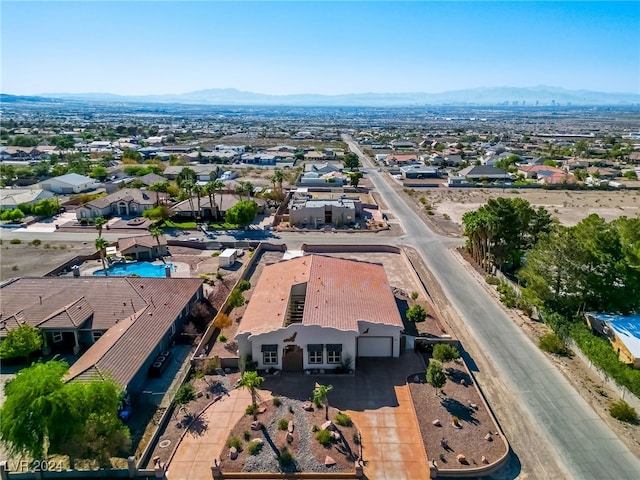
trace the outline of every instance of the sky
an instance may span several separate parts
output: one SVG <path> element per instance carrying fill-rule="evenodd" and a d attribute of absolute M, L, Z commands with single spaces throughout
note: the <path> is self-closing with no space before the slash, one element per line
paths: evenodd
<path fill-rule="evenodd" d="M 2 0 L 0 5 L 1 93 L 21 95 L 102 92 L 129 95 L 183 93 L 212 88 L 231 88 L 265 94 L 317 94 L 439 92 L 478 87 L 525 87 L 542 85 L 607 92 L 640 93 L 640 1 L 615 2 L 461 2 L 453 1 L 425 2 L 261 1 L 159 1 L 99 1 L 41 2 Z"/>

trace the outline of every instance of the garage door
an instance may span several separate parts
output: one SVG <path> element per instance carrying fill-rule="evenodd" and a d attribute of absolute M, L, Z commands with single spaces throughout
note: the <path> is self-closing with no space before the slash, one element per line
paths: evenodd
<path fill-rule="evenodd" d="M 358 337 L 358 344 L 357 357 L 392 357 L 392 337 Z"/>

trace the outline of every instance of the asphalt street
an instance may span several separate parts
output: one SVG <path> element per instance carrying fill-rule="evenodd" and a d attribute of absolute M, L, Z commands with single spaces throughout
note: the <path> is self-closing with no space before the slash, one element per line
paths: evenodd
<path fill-rule="evenodd" d="M 449 301 L 455 307 L 479 345 L 492 361 L 504 384 L 520 400 L 514 408 L 523 410 L 523 422 L 529 421 L 532 430 L 547 439 L 559 462 L 566 470 L 558 475 L 578 479 L 637 480 L 640 476 L 640 461 L 617 437 L 540 351 L 512 321 L 452 254 L 446 245 L 447 239 L 432 232 L 379 174 L 372 167 L 369 176 L 375 187 L 399 221 L 405 233 L 403 243 L 413 246 L 421 255 L 425 263 L 439 282 Z M 365 166 L 371 166 L 369 160 L 351 140 L 347 139 L 351 149 L 359 154 Z M 535 478 L 544 478 L 540 473 L 530 472 Z"/>

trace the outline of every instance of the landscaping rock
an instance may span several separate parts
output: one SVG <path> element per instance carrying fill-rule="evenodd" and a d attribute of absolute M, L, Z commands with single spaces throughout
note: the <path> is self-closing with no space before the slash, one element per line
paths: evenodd
<path fill-rule="evenodd" d="M 231 369 L 227 367 L 227 368 L 224 369 L 224 371 L 227 375 L 228 374 L 231 372 Z"/>
<path fill-rule="evenodd" d="M 336 465 L 336 461 L 331 457 L 330 456 L 326 456 L 325 458 L 325 462 L 324 463 L 326 467 L 330 467 Z"/>
<path fill-rule="evenodd" d="M 437 420 L 433 420 L 432 424 L 437 427 L 441 427 L 441 423 L 439 419 L 435 419 Z"/>
<path fill-rule="evenodd" d="M 334 425 L 332 421 L 326 421 L 326 422 L 322 424 L 321 429 L 324 430 L 336 431 L 336 426 Z"/>
<path fill-rule="evenodd" d="M 305 402 L 302 407 L 304 411 L 313 411 L 313 404 L 310 402 Z"/>
<path fill-rule="evenodd" d="M 484 436 L 485 440 L 489 441 L 489 442 L 493 441 L 493 438 L 491 434 L 489 432 L 485 437 Z"/>
<path fill-rule="evenodd" d="M 266 407 L 261 407 L 260 409 L 259 407 L 258 413 L 260 414 L 264 414 L 266 411 L 267 410 Z"/>
<path fill-rule="evenodd" d="M 264 442 L 265 441 L 261 438 L 254 438 L 250 441 L 258 444 L 263 444 Z"/>
<path fill-rule="evenodd" d="M 336 431 L 332 431 L 331 433 L 331 437 L 336 441 L 339 441 L 341 439 L 341 435 L 340 433 Z"/>
<path fill-rule="evenodd" d="M 257 421 L 255 421 L 251 423 L 251 430 L 257 431 L 262 429 L 262 425 L 261 422 Z"/>
<path fill-rule="evenodd" d="M 472 409 L 477 410 L 478 410 L 478 405 L 474 403 L 471 403 L 470 406 Z"/>
<path fill-rule="evenodd" d="M 481 459 L 481 463 L 485 464 L 489 464 L 489 463 L 488 459 L 484 456 L 482 456 Z"/>
<path fill-rule="evenodd" d="M 289 433 L 293 433 L 295 426 L 293 421 L 289 421 L 288 425 L 287 430 Z"/>
<path fill-rule="evenodd" d="M 458 454 L 456 457 L 457 461 L 462 464 L 466 464 L 467 462 L 466 456 L 462 454 Z"/>
<path fill-rule="evenodd" d="M 238 452 L 236 448 L 237 447 L 231 447 L 229 450 L 229 456 L 231 460 L 236 460 L 238 456 Z"/>
<path fill-rule="evenodd" d="M 292 433 L 291 432 L 287 432 L 286 437 L 286 442 L 288 443 L 292 443 L 294 438 Z"/>
<path fill-rule="evenodd" d="M 417 375 L 415 375 L 413 380 L 414 380 L 415 383 L 420 383 L 420 377 Z"/>

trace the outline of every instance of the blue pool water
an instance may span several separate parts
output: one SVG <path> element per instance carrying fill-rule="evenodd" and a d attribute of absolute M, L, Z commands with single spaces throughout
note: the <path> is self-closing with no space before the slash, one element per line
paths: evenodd
<path fill-rule="evenodd" d="M 133 262 L 135 263 L 130 263 L 111 266 L 107 271 L 109 276 L 125 276 L 135 274 L 141 277 L 165 277 L 165 265 L 167 265 L 173 270 L 175 269 L 171 263 L 161 264 L 153 264 L 149 262 Z M 100 276 L 105 276 L 104 270 L 101 269 L 94 272 L 93 275 Z"/>

